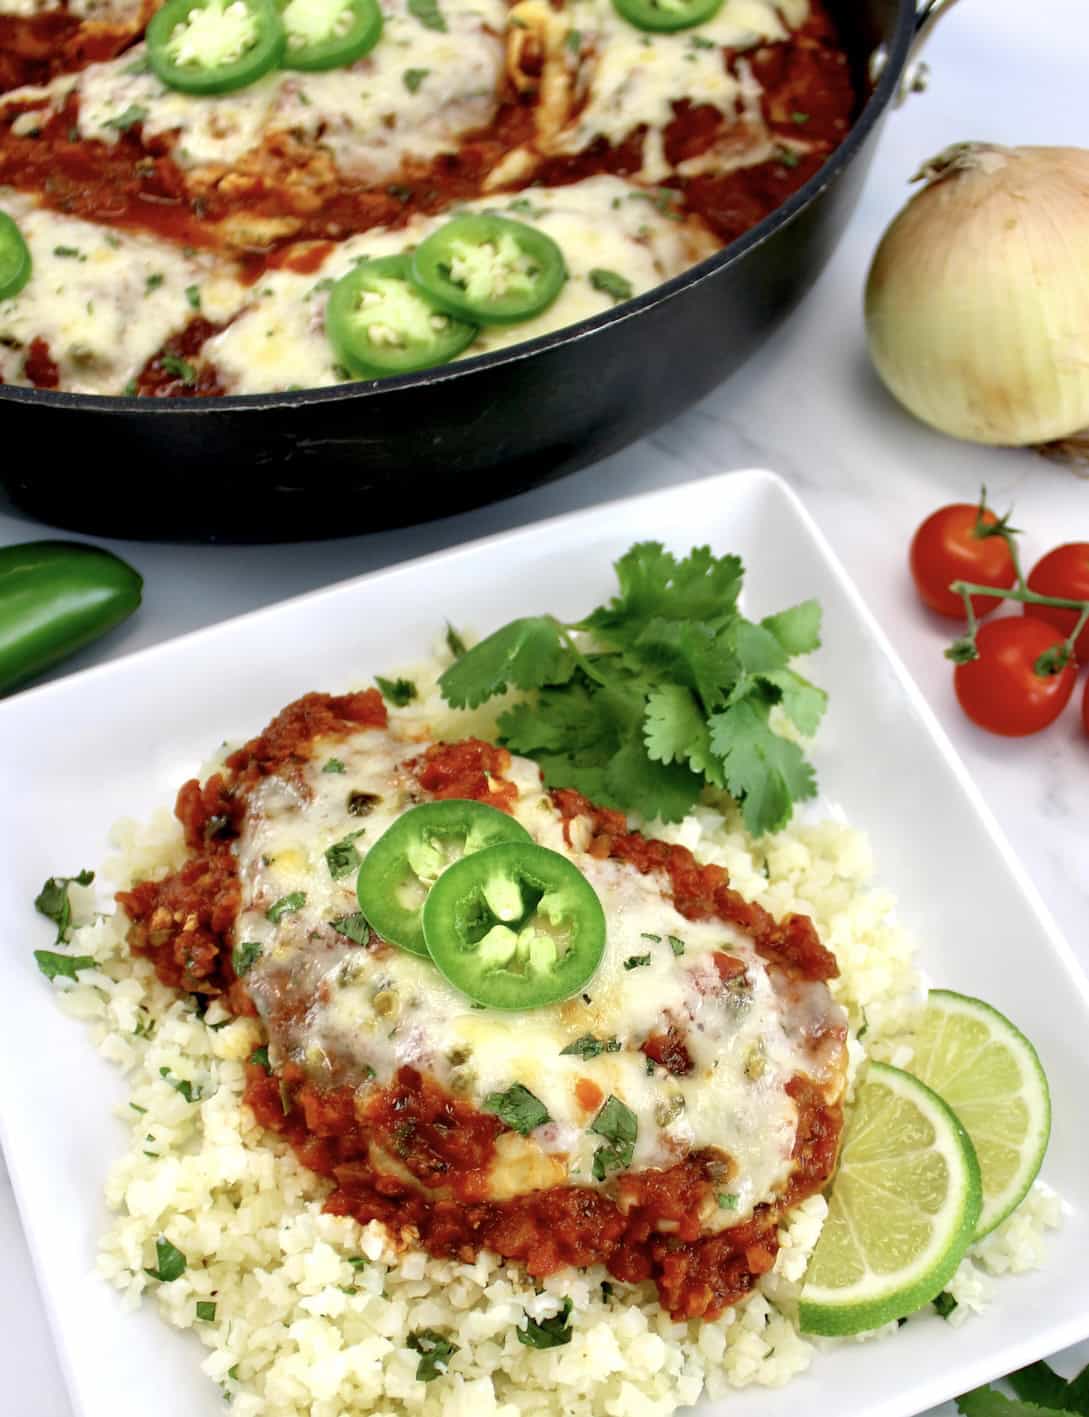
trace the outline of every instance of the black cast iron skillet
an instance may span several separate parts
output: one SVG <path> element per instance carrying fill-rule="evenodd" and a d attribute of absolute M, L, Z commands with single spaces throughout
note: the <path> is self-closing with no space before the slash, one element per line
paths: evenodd
<path fill-rule="evenodd" d="M 618 309 L 515 347 L 410 376 L 310 391 L 194 400 L 113 398 L 0 386 L 4 447 L 0 454 L 0 476 L 14 502 L 47 523 L 100 534 L 157 539 L 292 540 L 409 524 L 485 504 L 576 470 L 652 431 L 704 396 L 752 354 L 813 283 L 832 251 L 856 202 L 882 119 L 897 95 L 916 35 L 947 0 L 928 0 L 917 14 L 915 0 L 829 0 L 855 69 L 858 92 L 869 92 L 873 55 L 880 50 L 885 63 L 848 137 L 818 172 L 780 207 L 728 248 Z"/>

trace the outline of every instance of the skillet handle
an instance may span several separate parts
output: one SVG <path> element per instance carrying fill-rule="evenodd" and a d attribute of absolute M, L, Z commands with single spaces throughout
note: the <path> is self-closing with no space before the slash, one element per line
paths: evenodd
<path fill-rule="evenodd" d="M 916 15 L 913 39 L 894 102 L 894 106 L 901 106 L 910 94 L 924 91 L 928 85 L 930 72 L 928 64 L 920 57 L 921 51 L 937 23 L 953 6 L 958 0 L 922 0 Z M 887 49 L 882 45 L 876 49 L 871 57 L 869 69 L 871 82 L 876 82 L 887 61 Z"/>

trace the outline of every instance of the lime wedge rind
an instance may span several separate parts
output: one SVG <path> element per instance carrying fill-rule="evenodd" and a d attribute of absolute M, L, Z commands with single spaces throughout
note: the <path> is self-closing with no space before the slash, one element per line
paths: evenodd
<path fill-rule="evenodd" d="M 1015 1144 L 1021 1156 L 1021 1166 L 1000 1191 L 988 1190 L 986 1162 L 989 1142 L 993 1136 L 991 1128 L 976 1131 L 977 1150 L 983 1167 L 983 1204 L 973 1241 L 978 1241 L 990 1233 L 1015 1210 L 1028 1192 L 1040 1169 L 1049 1142 L 1051 1121 L 1051 1104 L 1047 1080 L 1037 1052 L 1026 1036 L 1004 1015 L 984 1001 L 949 990 L 931 990 L 928 999 L 928 1010 L 946 1020 L 962 1017 L 987 1027 L 992 1039 L 1002 1044 L 1017 1065 L 1021 1081 L 1019 1096 L 1029 1111 L 1029 1124 L 1021 1139 L 1002 1138 L 1006 1145 Z M 962 1071 L 948 1079 L 924 1075 L 923 1080 L 933 1087 L 937 1086 L 953 1107 L 957 1107 L 971 1085 L 968 1074 Z M 971 1095 L 972 1103 L 986 1095 L 983 1088 Z"/>
<path fill-rule="evenodd" d="M 871 1061 L 858 1090 L 855 1115 L 872 1113 L 865 1125 L 871 1125 L 874 1106 L 880 1107 L 881 1091 L 913 1108 L 928 1122 L 934 1133 L 933 1150 L 944 1164 L 948 1175 L 946 1197 L 939 1214 L 926 1216 L 930 1237 L 910 1259 L 892 1272 L 879 1273 L 868 1265 L 860 1279 L 843 1285 L 822 1284 L 820 1275 L 836 1265 L 822 1262 L 822 1243 L 818 1242 L 799 1301 L 799 1323 L 803 1332 L 828 1336 L 847 1336 L 876 1328 L 912 1313 L 937 1295 L 951 1279 L 962 1260 L 975 1232 L 981 1205 L 981 1175 L 970 1138 L 952 1110 L 934 1091 L 911 1075 L 889 1065 Z M 860 1217 L 847 1215 L 833 1188 L 828 1219 L 822 1237 L 847 1234 L 859 1246 Z M 850 1168 L 851 1126 L 848 1122 L 840 1173 Z"/>

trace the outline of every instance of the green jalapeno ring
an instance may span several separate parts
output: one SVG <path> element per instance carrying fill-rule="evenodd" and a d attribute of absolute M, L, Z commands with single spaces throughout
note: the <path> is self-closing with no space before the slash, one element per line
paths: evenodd
<path fill-rule="evenodd" d="M 371 378 L 408 373 L 448 362 L 470 344 L 479 331 L 476 324 L 459 321 L 410 279 L 410 259 L 405 253 L 363 261 L 337 281 L 329 295 L 326 313 L 326 333 L 340 362 L 356 377 Z M 385 302 L 387 311 L 377 312 L 369 325 L 360 313 L 367 294 Z M 384 329 L 384 343 L 372 336 L 371 329 Z"/>
<path fill-rule="evenodd" d="M 543 231 L 518 221 L 488 213 L 466 213 L 451 219 L 425 239 L 412 255 L 412 280 L 452 315 L 481 324 L 505 324 L 529 319 L 547 308 L 557 298 L 568 276 L 562 252 L 556 242 Z M 507 285 L 489 294 L 488 280 Z"/>
<path fill-rule="evenodd" d="M 636 27 L 645 31 L 670 33 L 693 27 L 712 19 L 721 8 L 725 0 L 613 0 L 614 7 L 621 16 Z"/>
<path fill-rule="evenodd" d="M 383 28 L 383 15 L 376 0 L 345 0 L 341 14 L 351 18 L 348 26 L 308 44 L 301 30 L 294 27 L 292 11 L 306 5 L 306 0 L 288 0 L 280 9 L 286 35 L 286 42 L 282 63 L 284 68 L 307 72 L 316 72 L 349 65 L 373 49 L 381 36 Z"/>
<path fill-rule="evenodd" d="M 231 92 L 253 83 L 281 62 L 286 38 L 274 0 L 169 0 L 152 18 L 146 30 L 147 54 L 151 69 L 168 88 L 195 95 L 211 95 Z M 217 11 L 222 18 L 235 5 L 242 5 L 250 14 L 256 26 L 253 41 L 242 49 L 238 56 L 219 63 L 178 62 L 172 53 L 176 30 L 187 25 L 193 13 L 205 9 Z"/>
<path fill-rule="evenodd" d="M 529 841 L 507 841 L 485 848 L 454 863 L 435 881 L 422 910 L 423 935 L 433 962 L 449 983 L 476 1003 L 503 1011 L 528 1010 L 557 1003 L 580 991 L 596 971 L 604 951 L 607 924 L 601 902 L 590 883 L 567 857 Z"/>
<path fill-rule="evenodd" d="M 5 213 L 0 212 L 0 300 L 6 300 L 18 294 L 26 284 L 31 274 L 32 264 L 30 252 L 24 237 L 13 219 Z"/>
<path fill-rule="evenodd" d="M 357 875 L 357 897 L 362 914 L 382 938 L 412 953 L 428 958 L 421 920 L 422 900 L 431 882 L 446 870 L 458 849 L 465 856 L 501 841 L 530 842 L 529 834 L 511 815 L 474 800 L 447 799 L 415 806 L 398 818 L 369 850 Z"/>

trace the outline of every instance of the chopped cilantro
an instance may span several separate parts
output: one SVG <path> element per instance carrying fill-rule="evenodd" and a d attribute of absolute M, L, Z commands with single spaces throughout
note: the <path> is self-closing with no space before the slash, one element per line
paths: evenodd
<path fill-rule="evenodd" d="M 375 676 L 375 681 L 384 698 L 395 707 L 404 707 L 418 697 L 417 687 L 412 681 L 402 678 L 398 678 L 392 681 L 381 676 Z"/>
<path fill-rule="evenodd" d="M 85 254 L 77 247 L 66 245 L 58 245 L 53 248 L 53 254 L 60 258 L 71 258 L 83 261 L 87 259 Z"/>
<path fill-rule="evenodd" d="M 640 967 L 648 966 L 651 962 L 652 957 L 650 953 L 639 955 L 634 955 L 629 957 L 624 960 L 624 969 L 629 971 Z"/>
<path fill-rule="evenodd" d="M 731 1210 L 737 1210 L 739 1203 L 739 1195 L 732 1193 L 717 1193 L 717 1202 L 720 1209 Z"/>
<path fill-rule="evenodd" d="M 373 793 L 357 790 L 353 790 L 349 795 L 347 802 L 347 810 L 350 815 L 361 817 L 367 816 L 382 800 L 380 796 Z"/>
<path fill-rule="evenodd" d="M 958 1306 L 957 1300 L 947 1291 L 942 1291 L 933 1300 L 933 1307 L 941 1318 L 947 1319 Z"/>
<path fill-rule="evenodd" d="M 801 163 L 801 155 L 793 149 L 785 147 L 780 147 L 776 153 L 776 158 L 781 165 L 790 169 L 796 168 Z"/>
<path fill-rule="evenodd" d="M 364 1256 L 349 1257 L 348 1262 L 351 1267 L 356 1270 L 361 1270 L 367 1266 L 370 1261 Z"/>
<path fill-rule="evenodd" d="M 602 1281 L 600 1287 L 603 1299 L 608 1300 L 611 1298 L 614 1291 L 614 1285 L 609 1281 Z"/>
<path fill-rule="evenodd" d="M 793 111 L 790 116 L 792 122 L 798 125 L 804 125 L 810 121 L 810 114 L 800 111 Z"/>
<path fill-rule="evenodd" d="M 172 1077 L 169 1067 L 160 1067 L 160 1076 L 176 1091 L 180 1094 L 187 1103 L 193 1104 L 201 1100 L 203 1095 L 202 1090 L 187 1079 L 179 1079 Z"/>
<path fill-rule="evenodd" d="M 273 923 L 279 923 L 285 915 L 291 914 L 302 908 L 306 903 L 307 897 L 305 892 L 297 891 L 280 898 L 266 912 L 266 918 Z"/>
<path fill-rule="evenodd" d="M 318 280 L 309 290 L 305 298 L 308 299 L 312 298 L 315 294 L 327 292 L 333 288 L 335 281 L 330 277 L 325 277 Z M 345 378 L 349 377 L 345 370 Z"/>
<path fill-rule="evenodd" d="M 198 375 L 195 366 L 183 358 L 169 353 L 161 356 L 159 362 L 164 371 L 175 376 L 188 386 L 196 385 Z"/>
<path fill-rule="evenodd" d="M 336 757 L 330 757 L 323 766 L 322 771 L 325 774 L 342 774 L 346 771 L 344 763 Z"/>
<path fill-rule="evenodd" d="M 536 218 L 544 215 L 546 209 L 542 207 L 536 207 L 524 196 L 512 200 L 508 205 L 507 210 L 532 218 Z"/>
<path fill-rule="evenodd" d="M 271 1073 L 271 1066 L 270 1064 L 267 1045 L 255 1049 L 247 1059 L 248 1063 L 261 1067 L 267 1073 Z"/>
<path fill-rule="evenodd" d="M 589 281 L 593 288 L 610 296 L 614 302 L 620 302 L 631 298 L 634 294 L 632 283 L 626 278 L 608 269 L 602 268 L 593 268 L 589 274 Z"/>
<path fill-rule="evenodd" d="M 579 1056 L 585 1060 L 596 1057 L 603 1053 L 614 1053 L 620 1051 L 622 1046 L 619 1040 L 614 1037 L 604 1040 L 599 1039 L 591 1034 L 585 1034 L 561 1050 L 561 1056 L 570 1055 Z"/>
<path fill-rule="evenodd" d="M 217 1306 L 215 1302 L 207 1301 L 197 1301 L 195 1307 L 197 1320 L 205 1322 L 214 1322 L 216 1317 L 216 1312 Z"/>
<path fill-rule="evenodd" d="M 661 936 L 657 934 L 649 932 L 642 932 L 639 938 L 655 943 L 661 943 Z"/>
<path fill-rule="evenodd" d="M 106 120 L 103 126 L 114 129 L 120 132 L 124 132 L 146 119 L 148 111 L 145 107 L 138 105 L 130 105 L 124 111 L 112 118 Z"/>
<path fill-rule="evenodd" d="M 565 1345 L 571 1341 L 572 1331 L 567 1324 L 574 1305 L 570 1297 L 564 1297 L 562 1309 L 555 1314 L 540 1321 L 535 1320 L 526 1315 L 526 1326 L 516 1328 L 516 1337 L 521 1344 L 540 1350 L 549 1349 Z"/>
<path fill-rule="evenodd" d="M 467 653 L 467 647 L 457 630 L 447 621 L 445 641 L 448 650 L 455 659 L 459 659 Z M 515 209 L 515 204 L 511 203 L 512 209 Z"/>
<path fill-rule="evenodd" d="M 138 393 L 137 384 L 135 379 L 130 379 L 125 384 L 122 391 L 123 396 L 128 397 L 136 397 Z"/>
<path fill-rule="evenodd" d="M 69 886 L 73 884 L 84 886 L 90 885 L 94 879 L 94 872 L 84 869 L 73 877 L 51 877 L 47 879 L 34 901 L 35 909 L 55 924 L 57 928 L 56 943 L 65 943 L 71 923 L 71 904 L 68 892 Z"/>
<path fill-rule="evenodd" d="M 416 1370 L 417 1381 L 430 1382 L 445 1374 L 450 1359 L 460 1347 L 434 1330 L 424 1329 L 410 1334 L 406 1341 L 408 1347 L 421 1355 Z"/>
<path fill-rule="evenodd" d="M 324 855 L 332 880 L 338 880 L 349 874 L 361 865 L 362 860 L 353 843 L 363 834 L 364 829 L 357 829 L 326 849 Z"/>
<path fill-rule="evenodd" d="M 370 929 L 365 917 L 361 912 L 357 912 L 335 919 L 331 922 L 333 927 L 337 932 L 361 946 L 366 946 L 370 939 Z"/>
<path fill-rule="evenodd" d="M 184 1254 L 173 1245 L 165 1236 L 160 1236 L 156 1242 L 156 1254 L 157 1264 L 155 1269 L 145 1268 L 145 1273 L 162 1283 L 169 1283 L 178 1279 L 186 1271 L 187 1263 Z"/>
<path fill-rule="evenodd" d="M 679 957 L 685 953 L 685 942 L 678 937 L 671 934 L 666 937 L 674 955 Z"/>
<path fill-rule="evenodd" d="M 431 71 L 427 68 L 409 68 L 402 73 L 402 80 L 407 90 L 414 94 L 419 90 L 422 84 Z"/>
<path fill-rule="evenodd" d="M 745 825 L 754 836 L 781 829 L 789 819 L 795 802 L 815 795 L 815 777 L 800 748 L 770 727 L 770 711 L 777 705 L 804 735 L 815 732 L 825 705 L 825 694 L 789 667 L 790 656 L 815 650 L 819 643 L 820 608 L 812 600 L 753 624 L 736 608 L 744 571 L 737 556 L 714 557 L 706 546 L 679 560 L 657 542 L 634 545 L 616 565 L 620 594 L 572 625 L 545 614 L 515 620 L 482 641 L 443 672 L 439 689 L 452 706 L 473 708 L 510 687 L 537 693 L 505 709 L 498 721 L 500 739 L 509 749 L 536 759 L 549 787 L 573 787 L 602 805 L 674 822 L 685 817 L 706 785 L 727 789 L 741 805 Z M 584 654 L 571 634 L 591 631 L 596 648 Z"/>
<path fill-rule="evenodd" d="M 481 1110 L 494 1114 L 509 1127 L 526 1136 L 537 1127 L 551 1120 L 550 1115 L 542 1102 L 521 1084 L 514 1084 L 505 1092 L 494 1092 L 487 1095 Z"/>
<path fill-rule="evenodd" d="M 201 310 L 201 297 L 199 287 L 194 284 L 187 286 L 185 292 L 186 300 L 190 307 L 195 311 Z"/>
<path fill-rule="evenodd" d="M 408 0 L 408 11 L 425 27 L 438 32 L 447 32 L 448 27 L 445 19 L 439 7 L 438 0 Z"/>
<path fill-rule="evenodd" d="M 631 1164 L 638 1131 L 637 1119 L 634 1113 L 614 1095 L 610 1095 L 596 1116 L 589 1130 L 605 1139 L 605 1144 L 598 1148 L 593 1158 L 593 1177 L 602 1182 L 610 1171 L 625 1170 Z"/>
<path fill-rule="evenodd" d="M 689 44 L 693 49 L 714 49 L 716 46 L 713 41 L 701 35 L 695 35 L 690 37 Z"/>
<path fill-rule="evenodd" d="M 571 29 L 568 33 L 564 42 L 567 50 L 577 55 L 581 51 L 582 43 L 582 33 L 577 29 Z"/>
<path fill-rule="evenodd" d="M 246 974 L 255 962 L 262 952 L 262 945 L 255 941 L 245 941 L 237 944 L 232 952 L 232 965 L 236 974 L 240 978 Z"/>
<path fill-rule="evenodd" d="M 79 970 L 95 967 L 97 962 L 91 956 L 70 956 L 49 950 L 35 950 L 34 957 L 40 970 L 47 979 L 54 980 L 59 976 L 75 980 Z"/>

